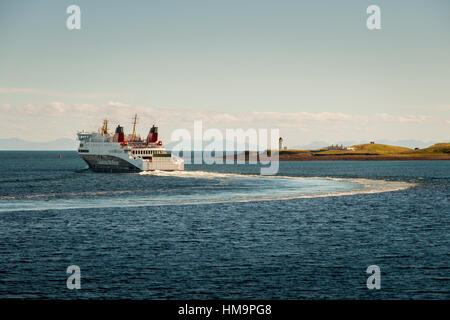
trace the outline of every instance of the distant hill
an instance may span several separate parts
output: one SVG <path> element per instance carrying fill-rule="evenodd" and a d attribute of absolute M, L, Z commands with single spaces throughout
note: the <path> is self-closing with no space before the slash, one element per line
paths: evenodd
<path fill-rule="evenodd" d="M 382 144 L 394 146 L 400 146 L 410 148 L 412 149 L 417 148 L 425 148 L 433 144 L 437 143 L 437 141 L 425 141 L 427 142 L 416 140 L 393 140 L 381 139 L 379 140 L 374 141 L 381 144 Z"/>
<path fill-rule="evenodd" d="M 370 144 L 363 144 L 355 145 L 351 147 L 354 150 L 328 150 L 324 149 L 320 151 L 320 154 L 339 155 L 382 155 L 395 154 L 410 153 L 414 150 L 409 148 L 404 147 L 394 146 L 382 144 L 374 144 L 368 143 Z"/>
<path fill-rule="evenodd" d="M 296 145 L 292 146 L 287 143 L 289 149 L 309 150 L 320 149 L 329 146 L 333 144 L 336 145 L 351 146 L 363 144 L 367 143 L 367 141 L 352 141 L 336 141 L 332 142 L 320 141 L 315 141 L 308 144 L 302 145 Z M 425 148 L 433 144 L 437 143 L 437 141 L 428 141 L 426 142 L 418 140 L 399 140 L 377 139 L 376 142 L 380 144 L 395 146 L 400 146 L 413 149 L 416 148 Z"/>
<path fill-rule="evenodd" d="M 311 155 L 324 156 L 328 155 L 331 156 L 352 156 L 352 155 L 356 156 L 367 155 L 392 156 L 394 155 L 403 156 L 407 155 L 412 156 L 431 155 L 429 156 L 438 155 L 450 155 L 450 143 L 438 143 L 422 149 L 418 148 L 413 149 L 411 148 L 397 146 L 382 144 L 368 143 L 366 144 L 360 144 L 354 145 L 344 150 L 329 150 L 326 148 L 311 150 L 297 150 L 293 149 L 280 151 L 280 154 L 299 154 L 307 152 L 311 153 Z"/>
<path fill-rule="evenodd" d="M 411 152 L 412 150 L 411 148 L 396 146 L 381 144 L 359 144 L 361 145 L 356 145 L 352 147 L 356 150 L 353 151 L 356 153 L 379 154 L 394 154 Z"/>
<path fill-rule="evenodd" d="M 418 154 L 450 154 L 450 143 L 437 143 L 427 148 L 416 150 L 415 149 L 413 153 Z"/>
<path fill-rule="evenodd" d="M 72 139 L 62 138 L 46 142 L 34 142 L 16 138 L 11 138 L 9 139 L 0 139 L 0 150 L 76 150 L 78 146 L 78 141 Z"/>
<path fill-rule="evenodd" d="M 287 149 L 279 152 L 279 157 L 280 161 L 312 161 L 316 160 L 323 161 L 371 161 L 375 160 L 388 161 L 399 160 L 403 161 L 418 160 L 450 160 L 450 143 L 438 143 L 422 149 L 416 148 L 410 148 L 381 144 L 370 143 L 368 144 L 360 144 L 354 145 L 348 149 L 342 150 L 329 150 L 325 148 L 310 150 Z"/>

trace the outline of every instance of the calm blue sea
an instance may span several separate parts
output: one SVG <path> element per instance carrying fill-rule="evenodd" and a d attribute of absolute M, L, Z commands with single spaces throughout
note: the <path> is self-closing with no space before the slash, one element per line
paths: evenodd
<path fill-rule="evenodd" d="M 450 161 L 282 162 L 277 177 L 261 177 L 258 165 L 186 165 L 186 172 L 164 173 L 103 174 L 90 172 L 75 152 L 36 152 L 2 151 L 0 158 L 0 298 L 89 299 L 213 299 L 450 299 Z M 381 270 L 381 290 L 368 290 L 366 267 L 377 264 Z M 75 264 L 81 268 L 81 290 L 68 290 L 66 268 Z"/>

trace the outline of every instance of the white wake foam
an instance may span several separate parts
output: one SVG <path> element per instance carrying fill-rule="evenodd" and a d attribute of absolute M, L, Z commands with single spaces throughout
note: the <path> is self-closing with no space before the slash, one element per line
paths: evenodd
<path fill-rule="evenodd" d="M 221 178 L 241 178 L 262 177 L 258 175 L 249 175 L 245 174 L 227 173 L 212 172 L 204 171 L 164 171 L 156 170 L 154 171 L 143 171 L 138 173 L 139 175 L 162 176 L 174 177 L 187 178 L 204 178 L 208 179 Z"/>
<path fill-rule="evenodd" d="M 162 194 L 157 197 L 150 197 L 145 194 L 135 195 L 137 190 L 90 191 L 77 193 L 28 195 L 0 197 L 0 212 L 11 211 L 39 211 L 53 209 L 61 210 L 74 209 L 132 207 L 202 204 L 234 202 L 266 201 L 326 197 L 348 196 L 360 194 L 368 194 L 399 191 L 415 186 L 416 184 L 398 181 L 377 180 L 357 178 L 272 176 L 268 176 L 200 171 L 150 171 L 138 173 L 145 176 L 158 176 L 188 178 L 217 179 L 252 179 L 255 186 L 254 191 L 249 191 L 244 194 L 239 191 L 228 193 L 222 193 L 222 189 L 208 189 L 208 193 L 194 193 L 181 196 L 174 194 Z M 79 196 L 93 196 L 95 197 L 79 201 Z M 124 194 L 120 197 L 112 197 L 104 198 L 105 195 Z M 257 187 L 260 185 L 269 186 L 268 189 Z M 268 183 L 273 179 L 275 184 Z M 144 193 L 149 190 L 140 190 Z"/>

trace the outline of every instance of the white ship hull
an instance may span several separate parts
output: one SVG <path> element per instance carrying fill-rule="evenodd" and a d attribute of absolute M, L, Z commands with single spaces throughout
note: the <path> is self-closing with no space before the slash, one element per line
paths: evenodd
<path fill-rule="evenodd" d="M 79 153 L 80 157 L 87 163 L 90 169 L 99 172 L 126 172 L 149 171 L 159 170 L 166 171 L 171 171 L 184 170 L 184 163 L 183 159 L 169 155 L 164 157 L 159 156 L 155 157 L 151 160 L 145 160 L 137 157 L 129 156 L 127 157 L 114 155 L 94 154 Z"/>
<path fill-rule="evenodd" d="M 88 165 L 91 170 L 98 172 L 128 172 L 151 171 L 157 170 L 168 171 L 173 171 L 184 170 L 184 164 L 182 163 L 171 161 L 160 161 L 156 160 L 151 163 L 145 163 L 140 164 L 126 161 L 126 160 L 117 157 L 104 155 L 90 155 L 80 154 L 80 156 Z"/>
<path fill-rule="evenodd" d="M 152 171 L 156 170 L 169 171 L 184 170 L 184 160 L 178 157 L 172 155 L 165 152 L 165 149 L 161 146 L 152 145 L 143 147 L 129 146 L 117 142 L 107 141 L 101 141 L 103 136 L 80 133 L 79 136 L 81 142 L 78 150 L 78 154 L 88 165 L 92 170 L 100 172 L 123 172 Z"/>
<path fill-rule="evenodd" d="M 122 159 L 111 156 L 97 155 L 90 155 L 80 154 L 80 156 L 88 165 L 91 170 L 98 172 L 132 172 L 143 171 L 139 168 L 134 165 L 127 162 Z"/>

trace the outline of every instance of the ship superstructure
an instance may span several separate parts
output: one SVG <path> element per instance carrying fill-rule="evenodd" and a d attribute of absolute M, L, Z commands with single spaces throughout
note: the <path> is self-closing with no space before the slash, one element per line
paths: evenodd
<path fill-rule="evenodd" d="M 135 115 L 133 125 L 133 133 L 125 137 L 124 128 L 118 124 L 114 133 L 108 133 L 108 121 L 104 120 L 102 128 L 97 132 L 78 132 L 78 138 L 80 142 L 78 153 L 83 160 L 87 163 L 92 170 L 102 172 L 120 172 L 141 171 L 162 170 L 167 171 L 184 170 L 184 160 L 165 151 L 162 141 L 158 140 L 158 128 L 153 125 L 146 139 L 142 139 L 139 135 L 136 135 L 136 125 L 137 117 Z"/>

